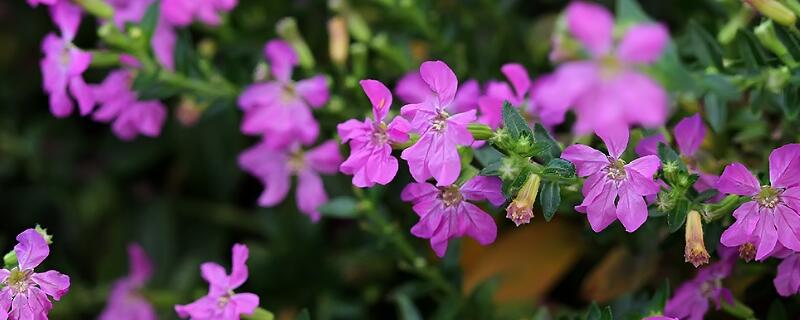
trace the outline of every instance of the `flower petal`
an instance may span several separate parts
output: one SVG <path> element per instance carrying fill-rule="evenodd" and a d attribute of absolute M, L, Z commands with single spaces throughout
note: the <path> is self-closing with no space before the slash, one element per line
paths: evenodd
<path fill-rule="evenodd" d="M 235 312 L 237 316 L 237 320 L 239 315 L 244 314 L 248 315 L 252 315 L 260 303 L 259 298 L 256 294 L 250 293 L 240 293 L 232 296 L 231 298 L 231 302 L 235 307 Z"/>
<path fill-rule="evenodd" d="M 717 182 L 716 188 L 722 193 L 750 196 L 754 195 L 759 192 L 760 186 L 758 181 L 747 169 L 743 164 L 737 162 L 726 166 L 720 178 Z"/>
<path fill-rule="evenodd" d="M 755 259 L 760 261 L 769 256 L 775 247 L 778 241 L 778 233 L 775 218 L 771 215 L 767 214 L 762 216 L 759 220 L 758 226 L 756 227 L 759 237 Z"/>
<path fill-rule="evenodd" d="M 600 5 L 579 1 L 574 1 L 566 8 L 566 17 L 569 30 L 596 58 L 607 53 L 611 49 L 614 23 L 611 13 L 604 7 Z"/>
<path fill-rule="evenodd" d="M 628 233 L 636 231 L 646 220 L 648 215 L 647 206 L 642 196 L 635 191 L 631 185 L 623 184 L 619 190 L 619 201 L 616 210 L 616 215 L 625 228 Z"/>
<path fill-rule="evenodd" d="M 661 133 L 643 138 L 635 148 L 635 152 L 640 156 L 654 155 L 658 155 L 658 143 L 665 143 L 666 145 L 666 140 Z"/>
<path fill-rule="evenodd" d="M 609 152 L 610 156 L 616 159 L 619 159 L 621 154 L 624 152 L 627 147 L 629 136 L 629 132 L 628 128 L 616 126 L 612 127 L 599 128 L 596 133 L 604 142 Z"/>
<path fill-rule="evenodd" d="M 219 264 L 212 262 L 204 262 L 200 267 L 202 276 L 209 284 L 209 295 L 218 295 L 226 293 L 227 291 L 231 289 L 230 284 L 230 280 L 224 268 Z"/>
<path fill-rule="evenodd" d="M 459 87 L 451 104 L 447 109 L 448 112 L 453 113 L 463 113 L 475 109 L 477 105 L 477 101 L 480 94 L 480 86 L 476 80 L 470 79 L 465 82 Z"/>
<path fill-rule="evenodd" d="M 692 116 L 684 118 L 676 125 L 673 131 L 681 154 L 690 157 L 697 151 L 706 134 L 706 128 L 699 113 L 697 113 Z"/>
<path fill-rule="evenodd" d="M 380 81 L 368 79 L 369 80 L 362 80 L 359 82 L 363 90 L 369 99 L 373 107 L 373 112 L 374 120 L 377 122 L 383 121 L 387 114 L 392 103 L 392 95 L 389 89 L 382 83 Z"/>
<path fill-rule="evenodd" d="M 289 43 L 278 39 L 269 41 L 265 46 L 264 53 L 270 64 L 271 71 L 275 78 L 283 82 L 291 81 L 292 72 L 292 68 L 300 62 L 295 51 Z"/>
<path fill-rule="evenodd" d="M 442 108 L 448 106 L 453 100 L 456 93 L 458 82 L 456 76 L 447 64 L 441 61 L 426 61 L 420 67 L 420 76 L 430 88 L 434 92 L 438 95 L 438 99 L 439 103 L 438 107 Z"/>
<path fill-rule="evenodd" d="M 617 219 L 615 204 L 615 202 L 617 195 L 617 190 L 613 183 L 605 183 L 594 188 L 602 187 L 595 200 L 586 207 L 587 215 L 590 224 L 594 232 L 600 232 Z"/>
<path fill-rule="evenodd" d="M 404 187 L 401 193 L 401 200 L 408 202 L 416 202 L 421 201 L 427 198 L 431 198 L 436 197 L 438 190 L 435 186 L 429 183 L 423 182 L 418 183 L 410 183 Z"/>
<path fill-rule="evenodd" d="M 653 176 L 657 171 L 661 164 L 660 160 L 657 156 L 653 155 L 649 155 L 637 159 L 625 165 L 625 169 L 630 169 L 636 171 L 649 180 L 652 180 Z"/>
<path fill-rule="evenodd" d="M 784 259 L 779 265 L 777 269 L 777 274 L 773 281 L 777 292 L 782 296 L 787 297 L 797 294 L 800 290 L 800 254 L 792 254 L 792 255 Z"/>
<path fill-rule="evenodd" d="M 329 140 L 309 151 L 305 154 L 305 161 L 310 167 L 319 172 L 329 174 L 335 174 L 342 160 L 339 150 L 339 144 L 333 140 Z"/>
<path fill-rule="evenodd" d="M 502 182 L 498 177 L 476 176 L 464 183 L 460 189 L 462 195 L 466 200 L 477 201 L 487 200 L 494 205 L 498 206 L 504 203 L 506 199 L 502 192 Z"/>
<path fill-rule="evenodd" d="M 782 204 L 776 207 L 774 213 L 774 217 L 777 229 L 778 237 L 778 241 L 785 247 L 794 251 L 800 251 L 800 215 L 794 210 Z"/>
<path fill-rule="evenodd" d="M 321 216 L 318 210 L 319 207 L 328 201 L 328 196 L 324 189 L 323 183 L 320 176 L 316 173 L 310 170 L 303 170 L 298 175 L 298 183 L 296 193 L 296 198 L 298 210 L 311 218 L 312 222 L 317 222 Z"/>
<path fill-rule="evenodd" d="M 800 144 L 787 144 L 772 151 L 769 157 L 770 171 L 770 180 L 773 187 L 785 188 L 795 186 L 800 184 Z"/>
<path fill-rule="evenodd" d="M 24 231 L 17 236 L 16 239 L 19 243 L 14 248 L 18 261 L 20 269 L 25 270 L 31 270 L 40 265 L 49 254 L 49 249 L 46 239 L 38 232 L 32 228 Z"/>
<path fill-rule="evenodd" d="M 41 289 L 45 293 L 51 296 L 54 300 L 59 301 L 62 296 L 67 293 L 70 286 L 70 280 L 69 276 L 60 273 L 56 271 L 51 270 L 43 273 L 34 273 L 31 278 Z"/>
<path fill-rule="evenodd" d="M 473 204 L 468 202 L 462 202 L 461 210 L 463 210 L 458 218 L 464 226 L 462 230 L 463 234 L 471 237 L 476 240 L 482 245 L 487 245 L 492 243 L 495 241 L 497 233 L 497 227 L 493 218 L 487 213 Z"/>
<path fill-rule="evenodd" d="M 413 71 L 406 74 L 401 78 L 399 79 L 395 88 L 395 92 L 402 101 L 409 104 L 415 104 L 424 102 L 435 95 L 428 85 L 423 81 L 418 72 Z"/>
<path fill-rule="evenodd" d="M 81 8 L 75 5 L 70 1 L 58 1 L 56 4 L 50 7 L 51 11 L 50 12 L 52 20 L 59 28 L 63 37 L 67 42 L 71 42 L 74 38 L 78 29 L 78 27 L 81 21 L 81 16 L 82 12 Z"/>
<path fill-rule="evenodd" d="M 296 85 L 296 91 L 311 107 L 318 108 L 324 105 L 329 99 L 330 93 L 329 95 L 328 83 L 326 77 L 322 75 L 318 75 L 311 78 L 299 81 Z"/>
<path fill-rule="evenodd" d="M 669 41 L 669 33 L 665 25 L 659 24 L 642 24 L 632 26 L 625 34 L 617 50 L 617 54 L 620 59 L 626 62 L 633 63 L 651 63 L 656 61 L 662 53 Z"/>
<path fill-rule="evenodd" d="M 577 144 L 566 147 L 562 153 L 561 157 L 573 163 L 577 170 L 577 175 L 584 177 L 594 174 L 609 165 L 609 162 L 607 156 L 601 152 L 588 146 L 580 144 Z"/>
<path fill-rule="evenodd" d="M 525 96 L 528 92 L 530 88 L 531 84 L 531 80 L 527 71 L 523 65 L 516 63 L 510 63 L 502 66 L 501 71 L 508 79 L 514 88 L 517 98 L 521 98 Z"/>
<path fill-rule="evenodd" d="M 128 246 L 129 265 L 130 273 L 129 277 L 135 282 L 142 285 L 145 282 L 151 277 L 153 270 L 152 262 L 146 252 L 139 244 L 133 243 Z"/>

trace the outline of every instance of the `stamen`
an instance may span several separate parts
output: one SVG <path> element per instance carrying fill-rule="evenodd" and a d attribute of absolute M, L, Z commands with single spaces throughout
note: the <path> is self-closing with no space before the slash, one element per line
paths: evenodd
<path fill-rule="evenodd" d="M 455 185 L 441 189 L 440 197 L 445 206 L 449 207 L 457 205 L 463 200 L 463 197 L 458 186 Z"/>

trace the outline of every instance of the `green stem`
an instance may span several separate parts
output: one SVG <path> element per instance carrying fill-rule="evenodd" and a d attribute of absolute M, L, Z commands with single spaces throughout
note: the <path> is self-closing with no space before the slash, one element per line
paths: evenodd
<path fill-rule="evenodd" d="M 749 200 L 749 199 L 735 195 L 729 195 L 716 204 L 705 204 L 703 207 L 703 217 L 706 223 L 728 216 L 737 208 L 743 203 Z"/>
<path fill-rule="evenodd" d="M 428 263 L 426 259 L 417 252 L 395 223 L 388 221 L 385 217 L 380 214 L 372 201 L 366 197 L 361 189 L 353 189 L 360 202 L 359 210 L 362 215 L 368 222 L 377 228 L 368 229 L 376 235 L 383 238 L 393 245 L 403 258 L 403 262 L 409 266 L 411 272 L 415 273 L 428 281 L 441 290 L 449 296 L 453 296 L 457 294 L 455 287 L 449 282 L 445 278 L 438 269 Z"/>
<path fill-rule="evenodd" d="M 748 319 L 746 320 L 756 319 L 754 315 L 754 311 L 746 305 L 734 298 L 733 304 L 729 304 L 723 300 L 722 305 L 722 309 L 727 313 L 739 319 Z"/>

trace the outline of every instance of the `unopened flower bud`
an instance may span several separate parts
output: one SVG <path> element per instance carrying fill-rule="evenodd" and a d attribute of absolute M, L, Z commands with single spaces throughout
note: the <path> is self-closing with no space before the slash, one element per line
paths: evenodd
<path fill-rule="evenodd" d="M 685 261 L 690 263 L 697 267 L 698 267 L 709 262 L 709 255 L 704 244 L 702 224 L 700 213 L 695 210 L 693 210 L 688 213 L 685 230 Z"/>
<path fill-rule="evenodd" d="M 750 242 L 740 245 L 738 248 L 739 257 L 747 262 L 748 262 L 752 261 L 755 257 L 756 253 L 756 248 L 754 244 Z"/>
<path fill-rule="evenodd" d="M 788 65 L 793 65 L 796 63 L 786 47 L 781 41 L 778 36 L 771 20 L 767 20 L 756 27 L 754 32 L 760 43 L 784 62 Z"/>
<path fill-rule="evenodd" d="M 744 0 L 765 16 L 783 25 L 792 26 L 796 23 L 796 15 L 788 8 L 776 0 Z"/>
<path fill-rule="evenodd" d="M 517 194 L 516 198 L 509 204 L 506 210 L 507 214 L 507 218 L 512 220 L 516 226 L 529 223 L 533 215 L 532 208 L 537 196 L 541 180 L 540 176 L 533 174 L 529 174 L 524 184 Z"/>
<path fill-rule="evenodd" d="M 769 69 L 767 72 L 768 78 L 767 76 L 766 88 L 774 93 L 778 94 L 782 92 L 783 89 L 789 81 L 791 74 L 787 66 L 775 69 Z"/>
<path fill-rule="evenodd" d="M 17 266 L 18 264 L 18 259 L 15 251 L 12 250 L 5 255 L 4 254 L 3 260 L 7 270 Z"/>
<path fill-rule="evenodd" d="M 347 28 L 347 24 L 345 19 L 339 16 L 331 18 L 328 22 L 329 44 L 329 52 L 331 59 L 331 61 L 338 65 L 343 66 L 347 61 L 350 44 L 349 35 Z"/>
<path fill-rule="evenodd" d="M 48 233 L 46 228 L 42 228 L 41 226 L 37 224 L 35 227 L 35 231 L 41 235 L 45 240 L 48 245 L 52 244 L 52 240 L 53 236 L 49 234 Z"/>

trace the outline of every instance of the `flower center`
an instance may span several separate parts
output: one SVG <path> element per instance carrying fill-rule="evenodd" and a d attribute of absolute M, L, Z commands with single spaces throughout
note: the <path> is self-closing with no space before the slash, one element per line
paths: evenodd
<path fill-rule="evenodd" d="M 288 165 L 290 169 L 294 172 L 298 172 L 305 168 L 305 162 L 304 153 L 301 149 L 291 153 L 288 161 Z"/>
<path fill-rule="evenodd" d="M 23 293 L 27 291 L 31 283 L 30 278 L 32 271 L 30 270 L 20 270 L 17 268 L 13 268 L 11 271 L 7 279 L 7 286 L 12 289 L 16 293 Z"/>
<path fill-rule="evenodd" d="M 700 292 L 703 297 L 709 298 L 713 295 L 715 291 L 722 287 L 722 282 L 720 277 L 716 277 L 706 281 L 701 284 L 700 288 Z"/>
<path fill-rule="evenodd" d="M 623 69 L 623 65 L 621 61 L 614 56 L 609 54 L 599 60 L 600 67 L 601 65 L 600 75 L 602 79 L 612 79 L 616 77 Z"/>
<path fill-rule="evenodd" d="M 448 118 L 449 118 L 449 114 L 445 111 L 441 109 L 436 116 L 432 121 L 431 128 L 435 131 L 439 132 L 443 131 L 446 127 L 446 123 Z"/>
<path fill-rule="evenodd" d="M 460 191 L 458 186 L 454 185 L 442 189 L 440 195 L 442 202 L 448 207 L 454 206 L 460 203 L 464 199 Z"/>
<path fill-rule="evenodd" d="M 281 100 L 288 103 L 289 102 L 293 101 L 296 97 L 297 95 L 295 86 L 293 82 L 288 82 L 284 84 L 283 89 L 281 96 Z"/>
<path fill-rule="evenodd" d="M 376 123 L 373 129 L 371 140 L 372 144 L 378 146 L 386 144 L 388 140 L 387 130 L 387 126 L 384 122 Z"/>
<path fill-rule="evenodd" d="M 232 290 L 230 290 L 224 295 L 223 295 L 218 299 L 217 304 L 219 308 L 225 308 L 230 301 L 232 296 L 235 294 Z"/>
<path fill-rule="evenodd" d="M 752 261 L 755 257 L 756 253 L 756 249 L 755 245 L 751 242 L 748 242 L 738 247 L 738 249 L 739 257 L 747 262 L 748 262 Z"/>
<path fill-rule="evenodd" d="M 620 182 L 626 178 L 625 168 L 624 170 L 625 163 L 626 164 L 624 160 L 619 159 L 615 159 L 609 158 L 610 163 L 604 170 L 604 172 L 608 178 L 614 181 Z"/>
<path fill-rule="evenodd" d="M 759 204 L 760 207 L 770 209 L 774 209 L 777 205 L 781 203 L 781 198 L 780 196 L 783 190 L 775 188 L 766 185 L 761 187 L 761 191 L 752 198 Z"/>

